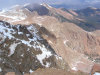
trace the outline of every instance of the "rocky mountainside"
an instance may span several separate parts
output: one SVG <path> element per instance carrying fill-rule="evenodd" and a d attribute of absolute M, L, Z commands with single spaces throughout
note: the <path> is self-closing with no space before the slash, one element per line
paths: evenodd
<path fill-rule="evenodd" d="M 52 48 L 45 39 L 43 39 L 39 33 L 40 33 L 37 29 L 36 25 L 35 24 L 26 26 L 20 25 L 10 25 L 9 23 L 1 21 L 0 24 L 0 29 L 1 27 L 0 34 L 0 75 L 3 75 L 8 72 L 15 72 L 19 74 L 17 75 L 21 75 L 25 73 L 30 73 L 40 68 L 48 68 L 52 67 L 62 69 L 67 69 L 68 67 L 66 63 L 64 62 L 62 58 L 58 56 Z"/>
<path fill-rule="evenodd" d="M 25 66 L 26 64 L 29 64 L 30 62 L 26 63 L 26 61 L 30 61 L 31 59 L 34 59 L 32 55 L 34 55 L 34 57 L 37 57 L 37 58 L 35 58 L 37 61 L 40 60 L 40 63 L 38 63 L 39 67 L 37 67 L 34 69 L 34 67 L 31 68 L 33 72 L 35 70 L 39 68 L 49 67 L 56 67 L 61 69 L 64 68 L 65 70 L 66 66 L 69 66 L 69 68 L 72 73 L 74 70 L 75 72 L 81 71 L 81 72 L 87 73 L 88 74 L 91 73 L 92 71 L 95 72 L 98 71 L 99 69 L 97 69 L 96 70 L 92 68 L 94 67 L 94 65 L 99 65 L 100 62 L 100 36 L 99 33 L 100 33 L 99 24 L 95 24 L 90 21 L 91 19 L 94 19 L 94 17 L 96 17 L 96 19 L 98 19 L 99 20 L 99 17 L 97 18 L 96 16 L 99 15 L 99 10 L 94 8 L 87 8 L 87 9 L 83 9 L 83 10 L 77 10 L 77 11 L 62 9 L 62 8 L 54 8 L 46 4 L 41 4 L 41 5 L 36 4 L 35 6 L 34 4 L 28 4 L 29 5 L 17 6 L 11 9 L 10 10 L 2 11 L 0 12 L 0 20 L 6 21 L 9 22 L 11 25 L 10 25 L 7 23 L 7 26 L 5 26 L 5 24 L 1 24 L 1 33 L 3 33 L 3 35 L 2 36 L 5 35 L 6 37 L 4 37 L 8 39 L 7 42 L 3 42 L 11 45 L 9 45 L 6 47 L 7 49 L 4 48 L 4 44 L 1 44 L 1 51 L 3 49 L 4 51 L 6 51 L 5 53 L 0 53 L 5 55 L 6 54 L 6 56 L 8 55 L 8 57 L 10 56 L 11 57 L 10 60 L 15 63 L 13 60 L 14 58 L 17 59 L 16 62 L 20 62 L 19 58 L 19 55 L 16 54 L 20 54 L 23 53 L 23 50 L 26 52 L 24 55 L 26 56 L 24 58 L 26 58 L 27 57 L 27 60 L 26 59 L 25 60 L 23 59 L 23 62 Z M 24 70 L 22 71 L 20 68 L 20 66 L 18 67 L 18 65 L 17 64 L 15 68 L 18 67 L 17 70 L 21 70 L 21 73 L 23 73 L 23 72 L 29 72 L 30 69 L 29 66 L 29 65 L 27 70 Z M 13 51 L 11 50 L 9 51 L 9 48 L 8 47 L 13 46 L 11 44 L 15 45 L 13 47 L 16 47 L 12 49 L 15 51 L 13 52 L 14 54 L 13 55 L 11 51 Z M 56 55 L 59 58 L 60 55 L 64 60 L 62 61 L 61 60 L 59 61 L 56 59 Z M 29 53 L 27 52 L 27 50 L 31 51 Z M 44 55 L 37 55 L 43 53 Z M 21 64 L 22 66 L 21 68 L 25 68 L 23 67 L 23 64 Z M 29 60 L 28 60 L 28 57 L 27 56 L 29 56 Z M 6 40 L 3 38 L 1 37 L 2 39 Z M 22 52 L 20 53 L 20 49 Z M 33 54 L 31 54 L 33 50 Z M 45 59 L 45 57 L 49 59 Z M 85 15 L 88 14 L 89 16 Z M 42 59 L 38 58 L 41 57 Z M 44 61 L 41 60 L 45 59 Z M 85 10 L 87 13 L 85 13 Z M 89 17 L 88 20 L 87 17 Z M 97 22 L 97 20 L 94 21 Z M 5 28 L 8 28 L 5 30 Z M 17 49 L 17 46 L 18 46 L 18 49 Z M 49 61 L 49 63 L 46 62 Z M 66 65 L 65 67 L 63 67 L 65 65 Z M 12 38 L 14 38 L 13 40 Z M 9 41 L 10 43 L 8 43 Z M 56 66 L 55 64 L 57 64 Z M 18 25 L 21 24 L 21 25 Z M 22 62 L 22 59 L 21 59 Z M 51 65 L 50 65 L 51 62 Z"/>

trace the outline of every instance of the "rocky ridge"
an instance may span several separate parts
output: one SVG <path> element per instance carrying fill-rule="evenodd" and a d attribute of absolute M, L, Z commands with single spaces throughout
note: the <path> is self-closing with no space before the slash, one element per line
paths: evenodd
<path fill-rule="evenodd" d="M 62 58 L 58 56 L 52 48 L 45 39 L 43 39 L 37 30 L 36 25 L 34 24 L 26 26 L 20 25 L 10 25 L 9 23 L 2 21 L 0 21 L 0 29 L 1 27 L 0 34 L 0 41 L 1 39 L 0 44 L 0 75 L 3 75 L 8 72 L 14 72 L 19 74 L 17 75 L 23 75 L 25 73 L 31 73 L 36 70 L 40 68 L 48 68 L 52 67 L 57 68 L 67 69 L 68 66 L 67 65 L 63 60 Z"/>

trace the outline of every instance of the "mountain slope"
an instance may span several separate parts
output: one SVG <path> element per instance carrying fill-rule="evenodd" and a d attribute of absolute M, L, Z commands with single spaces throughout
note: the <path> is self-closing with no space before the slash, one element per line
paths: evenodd
<path fill-rule="evenodd" d="M 37 30 L 38 29 L 34 26 L 36 25 L 32 25 L 26 26 L 19 25 L 13 26 L 15 25 L 10 25 L 9 23 L 1 21 L 0 24 L 0 29 L 1 27 L 0 34 L 1 35 L 0 38 L 0 67 L 1 71 L 0 69 L 0 75 L 4 75 L 7 72 L 15 72 L 19 74 L 20 75 L 22 75 L 24 73 L 30 73 L 40 68 L 54 67 L 55 68 L 63 68 L 63 69 L 68 67 L 66 63 L 65 63 L 61 57 L 57 56 L 55 52 L 47 42 L 45 39 L 43 39 Z M 62 67 L 61 65 L 62 63 Z"/>

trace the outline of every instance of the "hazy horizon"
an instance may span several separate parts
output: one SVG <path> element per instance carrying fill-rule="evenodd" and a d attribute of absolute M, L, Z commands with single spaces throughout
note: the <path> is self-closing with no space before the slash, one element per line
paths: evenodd
<path fill-rule="evenodd" d="M 7 8 L 8 8 L 14 5 L 19 5 L 27 3 L 40 3 L 38 4 L 42 3 L 53 4 L 63 4 L 72 6 L 75 5 L 73 6 L 83 5 L 84 7 L 85 4 L 89 5 L 89 3 L 92 7 L 93 6 L 97 4 L 100 4 L 100 0 L 0 0 L 0 9 Z"/>

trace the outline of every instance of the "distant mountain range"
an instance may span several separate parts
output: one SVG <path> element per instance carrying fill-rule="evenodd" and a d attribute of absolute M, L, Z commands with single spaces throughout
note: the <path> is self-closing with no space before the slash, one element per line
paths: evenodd
<path fill-rule="evenodd" d="M 98 0 L 72 0 L 68 1 L 64 0 L 66 1 L 62 0 L 64 1 L 62 3 L 54 4 L 49 4 L 52 6 L 58 8 L 60 7 L 70 9 L 82 9 L 88 7 L 93 7 L 100 8 L 100 1 Z"/>
<path fill-rule="evenodd" d="M 50 5 L 56 8 L 64 8 L 77 10 L 78 9 L 83 9 L 89 7 L 93 7 L 100 8 L 100 3 L 93 4 L 89 4 L 88 3 L 84 4 L 80 4 L 76 5 L 62 4 L 52 4 Z"/>
<path fill-rule="evenodd" d="M 100 6 L 100 0 L 12 0 L 14 1 L 10 0 L 7 0 L 7 2 L 4 0 L 0 0 L 0 9 L 5 8 L 11 7 L 11 6 L 15 5 L 19 4 L 17 5 L 22 5 L 26 3 L 40 3 L 38 4 L 44 3 L 48 4 L 52 6 L 59 7 L 63 7 L 68 9 L 69 8 L 75 9 L 79 9 L 91 6 L 94 7 L 99 8 Z"/>

